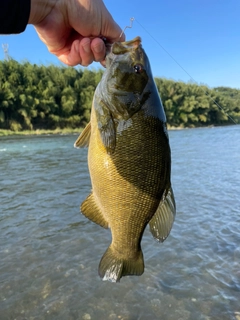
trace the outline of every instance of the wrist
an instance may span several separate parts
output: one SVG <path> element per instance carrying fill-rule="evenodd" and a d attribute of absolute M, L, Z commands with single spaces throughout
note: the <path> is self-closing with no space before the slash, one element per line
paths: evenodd
<path fill-rule="evenodd" d="M 35 25 L 41 22 L 51 11 L 55 5 L 57 0 L 31 0 L 31 6 L 29 20 L 28 19 L 28 24 L 32 24 Z"/>

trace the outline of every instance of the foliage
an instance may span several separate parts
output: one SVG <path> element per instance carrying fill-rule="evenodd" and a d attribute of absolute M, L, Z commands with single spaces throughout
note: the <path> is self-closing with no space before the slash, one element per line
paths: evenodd
<path fill-rule="evenodd" d="M 51 65 L 47 66 L 31 64 L 29 62 L 19 63 L 13 60 L 7 61 L 0 61 L 0 129 L 5 129 L 14 131 L 51 129 L 78 128 L 85 126 L 89 120 L 93 96 L 95 89 L 103 74 L 102 70 L 92 70 Z M 211 89 L 205 86 L 200 86 L 191 83 L 175 82 L 171 80 L 156 78 L 155 81 L 161 96 L 167 117 L 169 126 L 186 127 L 193 127 L 211 125 L 217 125 L 232 124 L 231 120 L 227 117 L 226 113 L 230 115 L 237 123 L 240 123 L 240 90 L 230 88 L 222 87 Z M 226 114 L 213 102 L 215 101 L 225 110 Z"/>
<path fill-rule="evenodd" d="M 161 79 L 157 78 L 155 80 L 158 90 L 160 93 L 165 110 L 169 125 L 179 127 L 194 127 L 214 125 L 220 125 L 233 124 L 233 122 L 227 115 L 234 119 L 235 123 L 240 123 L 240 90 L 225 87 L 221 87 L 210 89 L 206 86 L 201 86 L 196 84 L 180 82 L 175 82 L 171 80 Z"/>

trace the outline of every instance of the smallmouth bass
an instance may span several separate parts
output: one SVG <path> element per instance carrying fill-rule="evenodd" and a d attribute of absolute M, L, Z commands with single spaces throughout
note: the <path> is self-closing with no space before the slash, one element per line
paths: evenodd
<path fill-rule="evenodd" d="M 92 185 L 92 192 L 81 205 L 81 212 L 92 221 L 105 228 L 111 228 L 112 242 L 100 261 L 99 268 L 99 274 L 102 279 L 117 282 L 122 276 L 133 275 L 141 275 L 144 271 L 144 262 L 141 247 L 141 238 L 148 223 L 153 237 L 159 241 L 163 242 L 169 234 L 173 224 L 176 212 L 175 201 L 170 179 L 171 169 L 171 155 L 164 111 L 152 74 L 148 58 L 141 44 L 141 38 L 137 37 L 131 41 L 121 42 L 114 42 L 106 56 L 106 69 L 97 87 L 94 95 L 90 121 L 75 143 L 75 147 L 89 147 L 88 154 L 88 163 Z"/>

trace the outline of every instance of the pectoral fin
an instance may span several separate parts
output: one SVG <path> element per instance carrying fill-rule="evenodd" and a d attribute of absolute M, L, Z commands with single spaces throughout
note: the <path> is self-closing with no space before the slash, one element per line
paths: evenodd
<path fill-rule="evenodd" d="M 74 145 L 74 147 L 79 148 L 84 147 L 88 147 L 89 145 L 90 138 L 91 134 L 91 122 L 89 122 L 80 135 L 76 141 Z"/>
<path fill-rule="evenodd" d="M 151 232 L 154 238 L 159 241 L 162 242 L 167 238 L 170 232 L 175 218 L 176 212 L 176 208 L 174 196 L 172 188 L 170 188 L 163 196 L 162 200 L 161 200 L 156 212 L 152 218 L 149 223 L 150 229 Z"/>
<path fill-rule="evenodd" d="M 101 226 L 105 228 L 108 228 L 108 223 L 104 217 L 94 198 L 93 194 L 91 193 L 83 202 L 81 205 L 81 210 L 84 215 L 90 220 Z"/>
<path fill-rule="evenodd" d="M 95 104 L 95 106 L 96 114 L 98 126 L 99 132 L 100 130 L 101 139 L 106 149 L 108 154 L 113 154 L 115 150 L 116 144 L 116 131 L 114 121 L 110 112 L 107 106 L 102 102 Z"/>
<path fill-rule="evenodd" d="M 101 136 L 102 141 L 106 149 L 108 154 L 113 154 L 115 150 L 116 144 L 116 139 L 115 126 L 113 121 L 110 117 L 107 123 L 99 128 Z"/>

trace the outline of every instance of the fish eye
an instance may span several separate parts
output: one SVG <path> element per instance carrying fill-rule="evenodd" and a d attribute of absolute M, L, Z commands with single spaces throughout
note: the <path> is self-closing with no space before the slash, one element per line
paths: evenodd
<path fill-rule="evenodd" d="M 138 65 L 134 65 L 134 69 L 135 73 L 140 74 L 142 72 L 143 72 L 144 69 L 142 65 L 140 64 L 136 64 Z"/>

